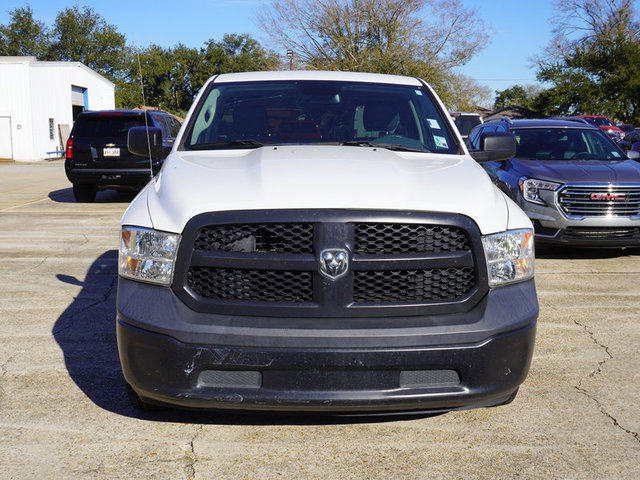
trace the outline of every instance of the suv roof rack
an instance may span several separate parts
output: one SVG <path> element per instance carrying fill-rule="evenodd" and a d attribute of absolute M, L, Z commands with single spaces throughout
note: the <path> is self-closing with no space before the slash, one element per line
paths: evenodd
<path fill-rule="evenodd" d="M 560 120 L 577 122 L 586 124 L 590 125 L 594 125 L 583 118 L 575 117 L 549 117 L 546 119 L 551 120 Z"/>
<path fill-rule="evenodd" d="M 512 124 L 512 119 L 508 117 L 504 116 L 498 116 L 500 117 L 495 117 L 488 120 L 485 120 L 485 123 L 495 121 L 504 121 L 510 124 Z"/>

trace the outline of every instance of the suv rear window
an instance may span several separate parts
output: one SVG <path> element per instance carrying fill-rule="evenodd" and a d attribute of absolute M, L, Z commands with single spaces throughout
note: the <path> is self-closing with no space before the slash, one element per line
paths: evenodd
<path fill-rule="evenodd" d="M 101 115 L 99 116 L 87 116 L 78 118 L 74 126 L 74 136 L 91 137 L 98 137 L 125 138 L 130 128 L 138 126 L 144 126 L 145 124 L 143 115 L 134 117 L 128 116 L 121 116 Z"/>
<path fill-rule="evenodd" d="M 473 128 L 482 123 L 481 118 L 476 115 L 458 115 L 453 118 L 455 124 L 459 131 L 462 136 L 468 136 Z"/>

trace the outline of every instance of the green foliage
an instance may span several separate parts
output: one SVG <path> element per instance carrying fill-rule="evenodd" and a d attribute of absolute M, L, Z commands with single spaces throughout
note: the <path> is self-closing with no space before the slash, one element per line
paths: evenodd
<path fill-rule="evenodd" d="M 64 10 L 57 15 L 51 35 L 51 43 L 48 48 L 47 59 L 55 60 L 77 61 L 104 75 L 112 81 L 117 79 L 124 65 L 126 40 L 125 36 L 117 31 L 115 26 L 107 24 L 104 18 L 89 7 L 80 8 L 76 6 Z"/>
<path fill-rule="evenodd" d="M 7 25 L 0 25 L 0 55 L 5 56 L 35 56 L 39 58 L 44 57 L 49 42 L 48 33 L 43 22 L 37 21 L 33 18 L 33 10 L 28 6 L 21 8 L 17 8 L 10 12 L 11 22 Z"/>
<path fill-rule="evenodd" d="M 205 43 L 205 47 L 200 49 L 190 48 L 180 44 L 172 48 L 166 49 L 157 45 L 153 45 L 133 55 L 129 63 L 126 77 L 119 85 L 116 101 L 119 107 L 131 107 L 144 104 L 157 106 L 183 117 L 198 91 L 211 75 L 223 73 L 277 69 L 280 61 L 277 56 L 264 50 L 259 43 L 248 35 L 226 34 L 219 43 L 211 39 Z M 140 81 L 140 71 L 142 75 L 144 88 L 144 102 Z M 138 66 L 138 54 L 140 62 Z"/>
<path fill-rule="evenodd" d="M 539 63 L 538 80 L 551 85 L 532 102 L 535 109 L 551 115 L 602 114 L 627 123 L 640 124 L 640 28 L 637 21 L 633 20 L 634 11 L 630 2 L 626 0 L 602 0 L 607 5 L 597 5 L 591 0 L 574 1 L 570 5 L 572 13 L 605 12 L 598 16 L 594 14 L 586 17 L 592 22 L 582 29 L 586 33 L 581 37 L 572 41 L 556 42 L 563 48 L 560 52 Z"/>
<path fill-rule="evenodd" d="M 533 100 L 523 86 L 519 85 L 515 85 L 502 91 L 497 91 L 494 106 L 495 109 L 500 109 L 510 105 L 515 105 L 530 109 L 532 108 L 532 102 Z"/>
<path fill-rule="evenodd" d="M 154 105 L 184 117 L 198 91 L 211 75 L 221 73 L 279 69 L 280 58 L 272 52 L 267 51 L 249 35 L 226 34 L 221 41 L 208 40 L 202 48 L 190 48 L 180 44 L 170 48 L 152 45 L 138 52 L 127 46 L 125 36 L 89 6 L 67 8 L 58 13 L 52 28 L 48 29 L 43 22 L 35 20 L 29 6 L 10 11 L 11 21 L 6 25 L 0 25 L 0 55 L 25 56 L 35 56 L 41 60 L 64 61 L 78 61 L 113 81 L 116 86 L 116 107 L 121 108 L 130 108 L 142 105 Z"/>
<path fill-rule="evenodd" d="M 280 66 L 280 58 L 272 52 L 268 52 L 263 49 L 257 41 L 247 34 L 240 35 L 234 34 L 225 34 L 221 42 L 217 42 L 211 39 L 205 43 L 205 47 L 202 51 L 207 69 L 209 75 L 215 74 L 247 71 L 274 70 Z"/>

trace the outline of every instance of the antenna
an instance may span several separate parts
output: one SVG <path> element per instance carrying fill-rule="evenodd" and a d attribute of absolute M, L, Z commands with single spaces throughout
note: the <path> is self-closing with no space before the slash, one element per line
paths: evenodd
<path fill-rule="evenodd" d="M 149 159 L 150 179 L 154 178 L 153 177 L 153 166 L 151 150 L 150 141 L 148 119 L 148 114 L 144 107 L 146 107 L 146 102 L 144 92 L 144 88 L 140 57 L 139 49 L 136 45 L 137 64 L 138 62 L 140 82 L 142 95 L 143 108 L 145 123 L 145 128 L 147 139 Z"/>

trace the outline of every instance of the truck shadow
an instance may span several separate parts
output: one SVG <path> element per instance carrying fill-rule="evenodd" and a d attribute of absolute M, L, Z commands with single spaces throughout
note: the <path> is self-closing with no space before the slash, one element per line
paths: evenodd
<path fill-rule="evenodd" d="M 52 333 L 64 356 L 66 368 L 71 378 L 88 399 L 101 408 L 118 415 L 152 421 L 195 424 L 232 425 L 313 425 L 368 423 L 375 423 L 423 418 L 435 414 L 424 414 L 393 416 L 348 416 L 261 414 L 239 414 L 204 411 L 192 411 L 172 409 L 161 409 L 157 411 L 145 412 L 133 408 L 128 401 L 120 366 L 116 338 L 117 250 L 109 250 L 100 255 L 92 264 L 85 275 L 84 281 L 68 275 L 58 274 L 57 279 L 61 282 L 83 287 L 81 291 L 55 322 Z"/>
<path fill-rule="evenodd" d="M 95 203 L 130 203 L 139 191 L 137 190 L 119 192 L 115 190 L 98 191 L 96 195 Z M 74 197 L 72 188 L 66 188 L 49 192 L 48 196 L 50 200 L 59 203 L 77 203 Z"/>

